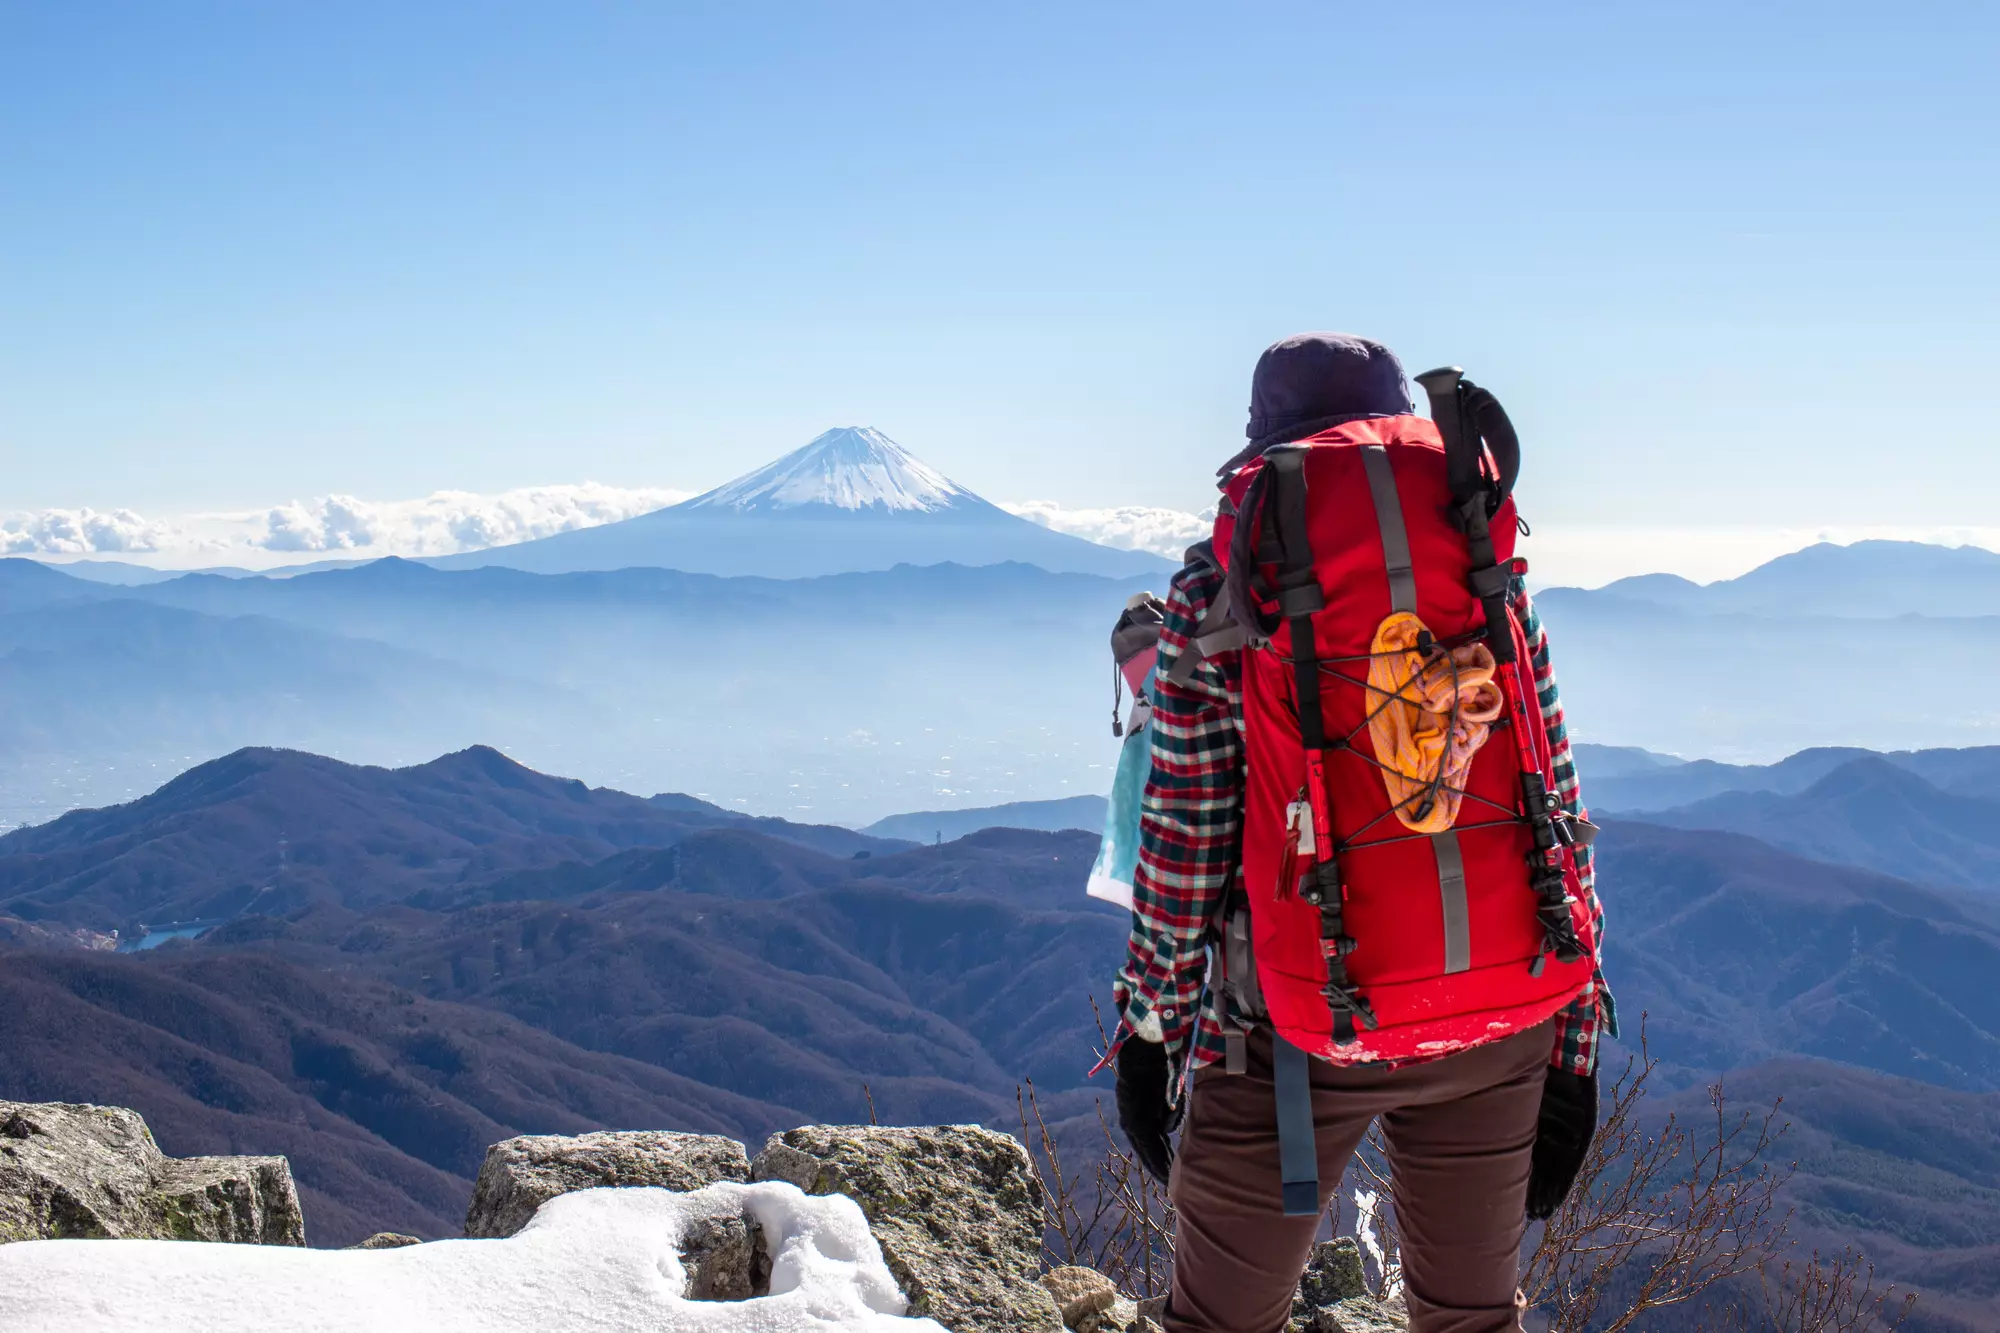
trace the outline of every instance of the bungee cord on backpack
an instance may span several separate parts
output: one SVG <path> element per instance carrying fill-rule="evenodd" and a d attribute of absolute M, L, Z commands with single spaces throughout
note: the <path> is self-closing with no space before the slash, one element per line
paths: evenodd
<path fill-rule="evenodd" d="M 1372 646 L 1367 687 L 1383 701 L 1370 714 L 1369 732 L 1395 816 L 1405 828 L 1418 833 L 1444 832 L 1456 824 L 1471 763 L 1505 709 L 1505 698 L 1495 678 L 1497 667 L 1490 649 L 1479 641 L 1448 649 L 1436 644 L 1424 623 L 1413 613 L 1394 613 L 1379 625 Z"/>

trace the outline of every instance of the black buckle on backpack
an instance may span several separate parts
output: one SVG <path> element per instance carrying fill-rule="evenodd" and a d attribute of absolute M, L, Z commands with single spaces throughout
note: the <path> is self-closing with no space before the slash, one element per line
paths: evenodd
<path fill-rule="evenodd" d="M 1373 1030 L 1379 1026 L 1379 1021 L 1368 1001 L 1355 986 L 1330 983 L 1321 991 L 1332 1014 L 1333 1041 L 1337 1045 L 1351 1045 L 1357 1038 L 1356 1029 Z"/>
<path fill-rule="evenodd" d="M 1467 582 L 1477 598 L 1483 600 L 1492 597 L 1505 595 L 1512 577 L 1512 571 L 1504 566 L 1494 565 L 1471 571 Z"/>
<path fill-rule="evenodd" d="M 1316 581 L 1292 586 L 1281 586 L 1278 591 L 1277 601 L 1281 618 L 1289 620 L 1311 615 L 1323 610 L 1325 605 L 1324 596 Z"/>

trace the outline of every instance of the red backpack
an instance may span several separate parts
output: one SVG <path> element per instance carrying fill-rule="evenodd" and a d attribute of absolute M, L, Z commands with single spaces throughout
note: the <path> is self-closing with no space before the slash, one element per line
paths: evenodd
<path fill-rule="evenodd" d="M 1497 401 L 1452 370 L 1421 375 L 1437 422 L 1412 415 L 1356 419 L 1265 452 L 1227 479 L 1213 546 L 1228 575 L 1228 601 L 1251 637 L 1241 672 L 1247 766 L 1240 894 L 1221 922 L 1215 969 L 1237 1012 L 1270 1024 L 1293 1048 L 1343 1064 L 1445 1054 L 1506 1037 L 1550 1018 L 1591 980 L 1595 948 L 1571 849 L 1595 832 L 1561 810 L 1527 643 L 1508 602 L 1517 520 L 1512 494 L 1519 444 Z M 1428 682 L 1453 696 L 1447 722 L 1454 744 L 1484 726 L 1485 744 L 1456 758 L 1458 776 L 1408 774 L 1378 752 L 1376 729 Z M 1395 678 L 1394 661 L 1411 663 L 1406 681 Z"/>

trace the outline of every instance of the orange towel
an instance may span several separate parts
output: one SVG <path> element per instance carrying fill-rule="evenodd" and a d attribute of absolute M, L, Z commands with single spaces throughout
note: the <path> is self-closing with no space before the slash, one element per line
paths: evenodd
<path fill-rule="evenodd" d="M 1370 735 L 1396 817 L 1411 831 L 1438 833 L 1454 826 L 1462 801 L 1461 792 L 1472 762 L 1504 708 L 1504 695 L 1495 680 L 1496 664 L 1490 651 L 1481 641 L 1446 650 L 1434 647 L 1428 659 L 1416 649 L 1425 626 L 1415 614 L 1395 613 L 1381 623 L 1374 638 L 1369 676 Z"/>

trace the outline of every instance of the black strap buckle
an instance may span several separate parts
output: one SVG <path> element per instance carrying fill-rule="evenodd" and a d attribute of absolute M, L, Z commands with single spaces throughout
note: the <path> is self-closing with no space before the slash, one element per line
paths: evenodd
<path fill-rule="evenodd" d="M 1507 566 L 1491 565 L 1471 571 L 1468 578 L 1468 584 L 1476 596 L 1483 601 L 1488 598 L 1505 595 L 1512 577 L 1512 571 Z"/>

